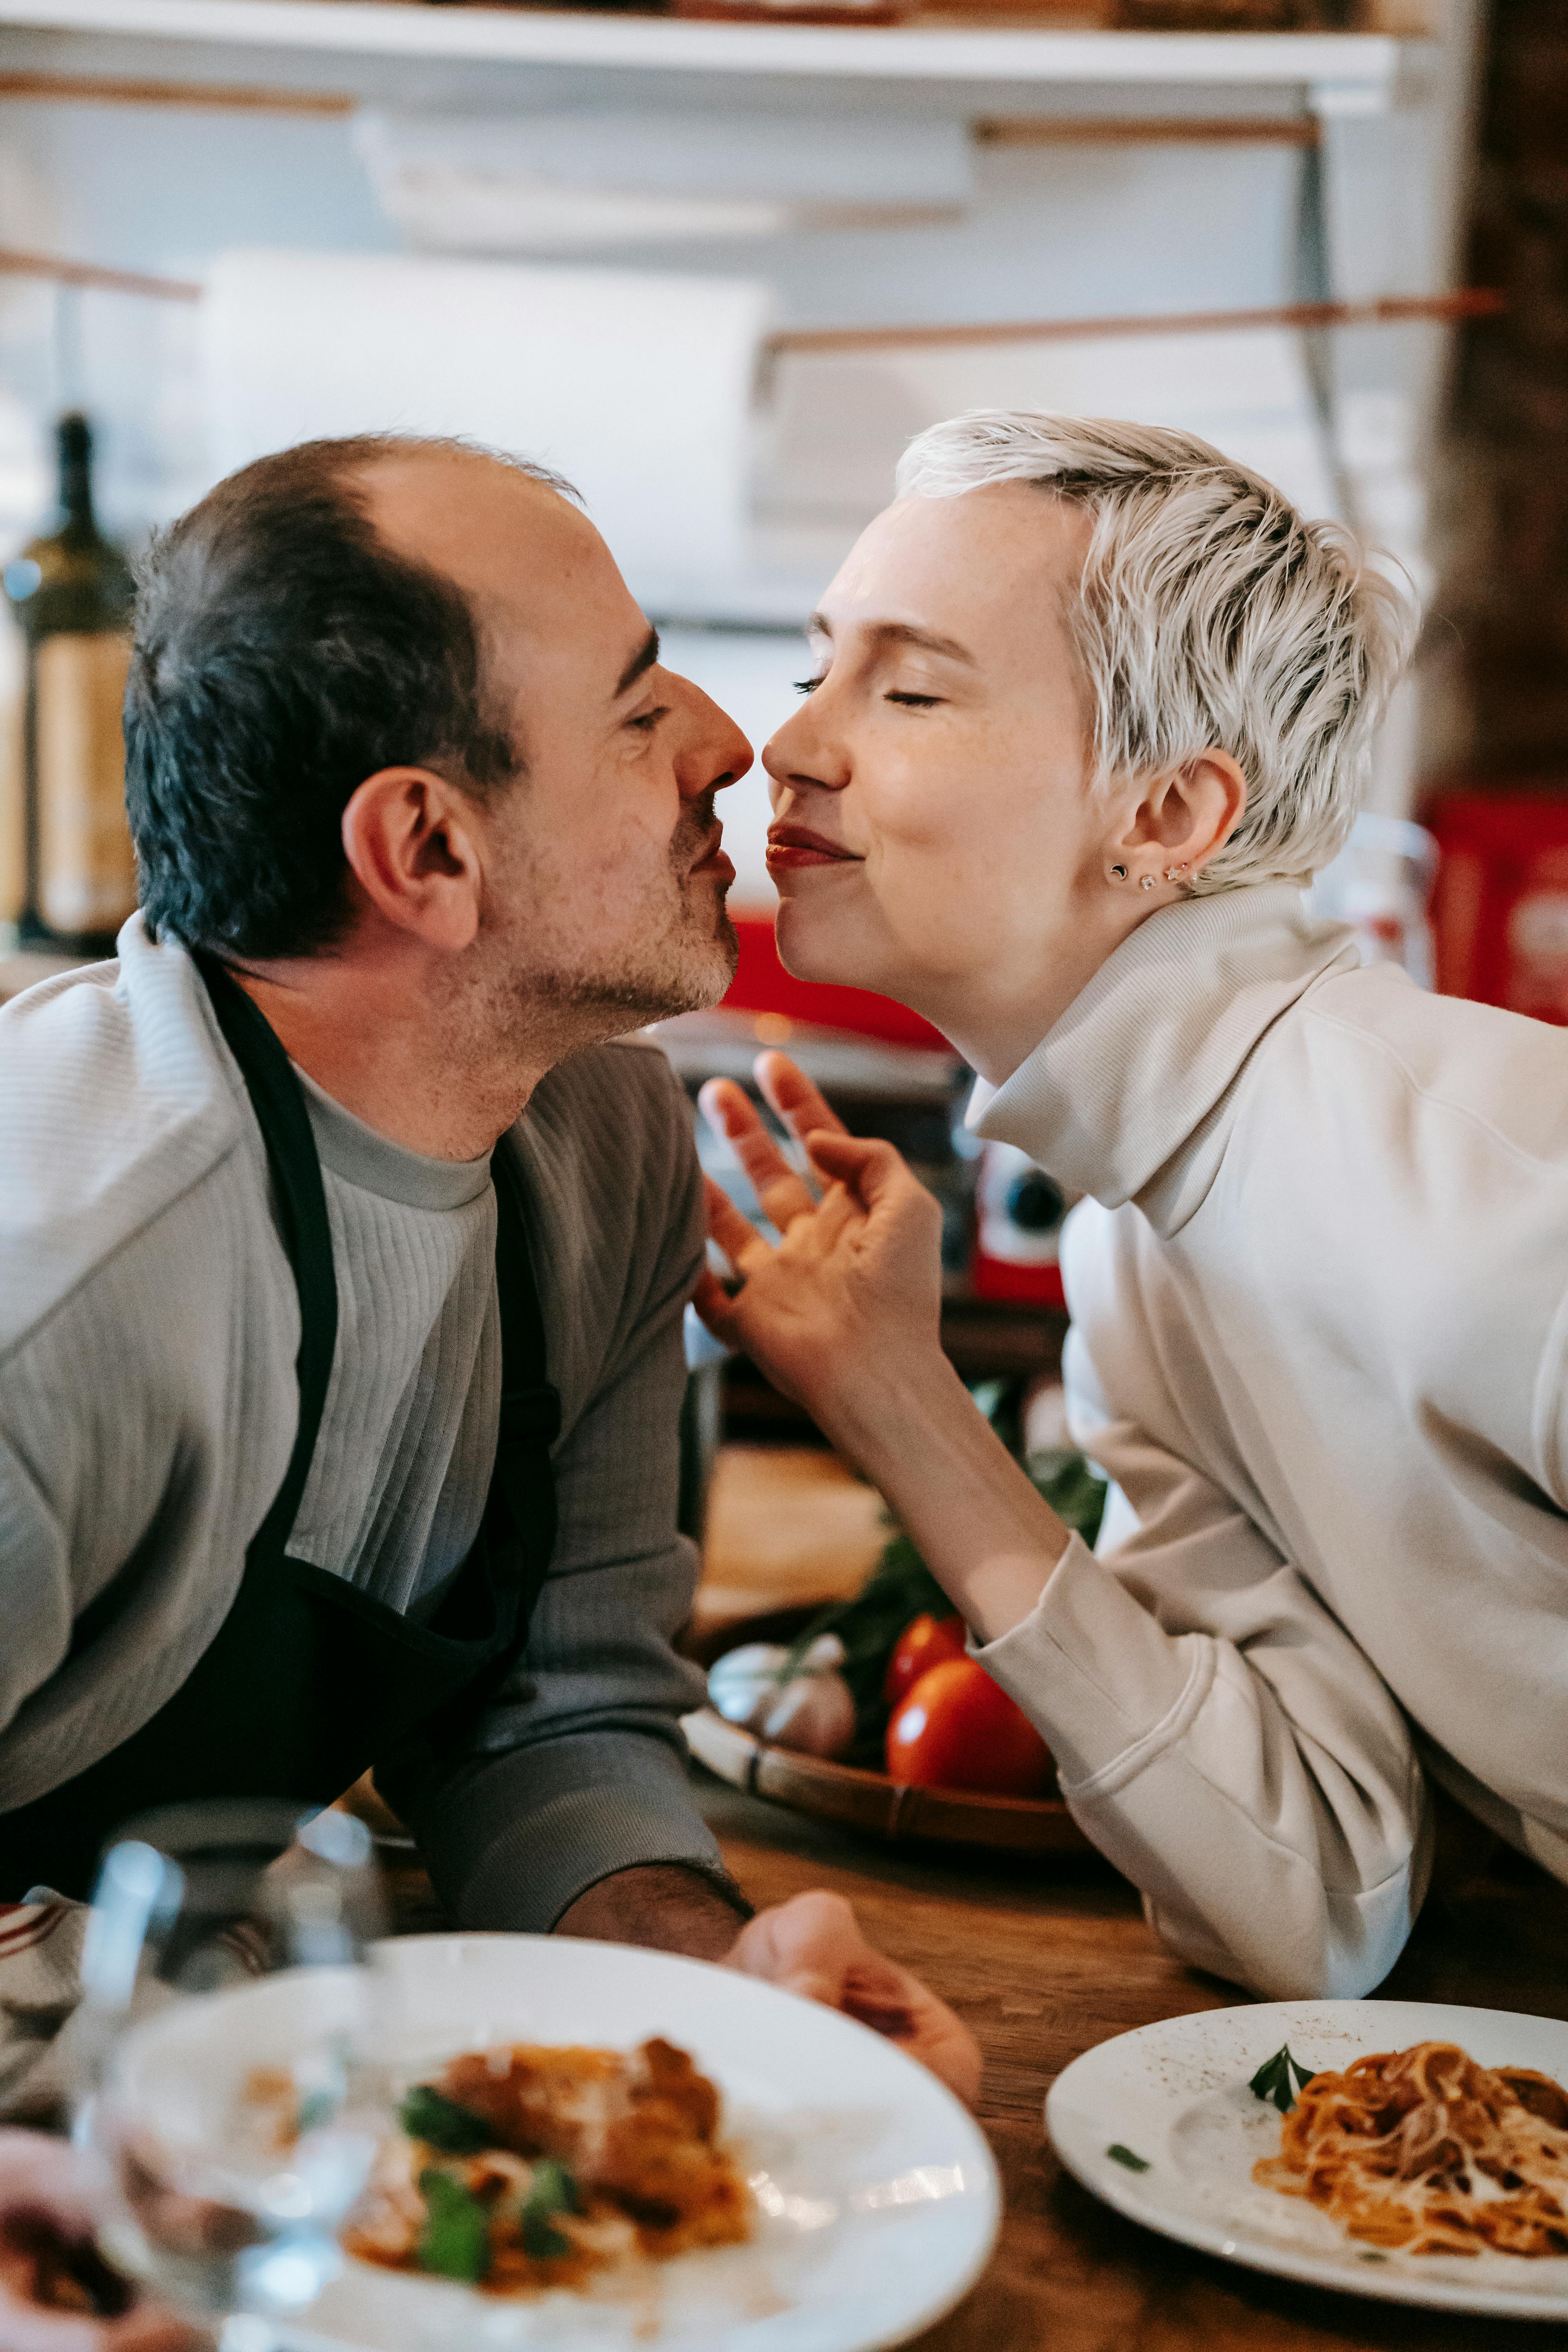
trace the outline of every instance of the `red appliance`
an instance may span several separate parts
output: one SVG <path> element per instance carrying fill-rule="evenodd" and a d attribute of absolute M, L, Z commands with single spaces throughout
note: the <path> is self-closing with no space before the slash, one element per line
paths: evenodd
<path fill-rule="evenodd" d="M 1489 1003 L 1559 1024 L 1568 1024 L 1568 787 L 1490 792 L 1453 792 L 1438 795 L 1422 814 L 1441 852 L 1432 907 L 1438 992 Z"/>
<path fill-rule="evenodd" d="M 951 1051 L 947 1041 L 917 1013 L 888 998 L 853 988 L 799 980 L 785 971 L 777 954 L 773 917 L 735 914 L 732 919 L 741 948 L 737 971 L 723 1003 L 728 1009 L 768 1015 L 892 1043 Z"/>

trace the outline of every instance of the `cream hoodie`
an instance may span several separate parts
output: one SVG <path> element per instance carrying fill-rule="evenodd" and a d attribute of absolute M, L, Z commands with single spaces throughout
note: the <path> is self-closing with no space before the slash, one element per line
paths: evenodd
<path fill-rule="evenodd" d="M 1362 1995 L 1392 1968 L 1424 1895 L 1429 1858 L 1426 1771 L 1518 1846 L 1568 1880 L 1568 1034 L 1501 1011 L 1423 993 L 1393 968 L 1362 969 L 1348 932 L 1311 923 L 1293 888 L 1270 885 L 1163 909 L 1125 940 L 1024 1066 L 997 1091 L 981 1086 L 969 1120 L 1089 1195 L 1068 1221 L 1063 1266 L 1073 1322 L 1065 1367 L 1073 1433 L 1114 1483 L 1098 1559 L 1075 1538 L 1030 1618 L 979 1654 L 1053 1746 L 1069 1808 L 1096 1844 L 1142 1890 L 1150 1920 L 1179 1954 L 1272 1997 Z"/>

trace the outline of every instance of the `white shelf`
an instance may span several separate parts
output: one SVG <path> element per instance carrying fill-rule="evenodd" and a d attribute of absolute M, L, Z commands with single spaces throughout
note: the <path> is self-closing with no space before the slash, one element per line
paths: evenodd
<path fill-rule="evenodd" d="M 1117 88 L 1300 90 L 1311 104 L 1321 92 L 1334 108 L 1375 112 L 1391 104 L 1404 61 L 1427 46 L 1385 34 L 1177 34 L 933 26 L 840 27 L 683 20 L 607 12 L 420 5 L 417 0 L 0 0 L 0 63 L 12 48 L 5 33 L 90 37 L 69 44 L 70 61 L 89 72 L 104 40 L 121 57 L 132 43 L 152 68 L 161 59 L 184 75 L 205 60 L 235 78 L 254 78 L 264 60 L 275 60 L 297 79 L 300 65 L 318 61 L 342 87 L 343 65 L 358 60 L 419 66 L 580 68 L 695 74 Z"/>

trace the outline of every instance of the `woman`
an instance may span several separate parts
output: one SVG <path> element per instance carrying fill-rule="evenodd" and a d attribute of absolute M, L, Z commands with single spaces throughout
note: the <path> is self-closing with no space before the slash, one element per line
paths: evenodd
<path fill-rule="evenodd" d="M 757 1359 L 879 1486 L 968 1622 L 978 1655 L 1050 1743 L 1076 1819 L 1142 1891 L 1151 1920 L 1182 1955 L 1272 1996 L 1357 1996 L 1383 1979 L 1404 1944 L 1429 1873 L 1428 1775 L 1517 1845 L 1568 1878 L 1568 1504 L 1563 1354 L 1568 1326 L 1568 1041 L 1511 1014 L 1425 995 L 1390 968 L 1362 970 L 1348 932 L 1308 920 L 1300 889 L 1342 843 L 1365 789 L 1371 740 L 1414 631 L 1408 603 L 1334 526 L 1305 524 L 1276 490 L 1186 436 L 1120 425 L 987 412 L 932 429 L 910 449 L 894 504 L 866 532 L 823 601 L 806 703 L 768 746 L 781 955 L 795 973 L 880 990 L 933 1020 L 981 1075 L 969 1120 L 1089 1196 L 1068 1223 L 1063 1267 L 1074 1322 L 1065 1368 L 1073 1432 L 1114 1483 L 1098 1560 L 1057 1519 L 988 1431 L 940 1349 L 936 1208 L 886 1145 L 850 1140 L 793 1066 L 772 1055 L 760 1075 L 824 1181 L 820 1205 L 781 1160 L 738 1088 L 711 1087 L 706 1107 L 737 1147 L 783 1242 L 772 1249 L 718 1196 L 711 1228 L 743 1286 L 706 1280 L 698 1304 L 714 1331 Z"/>

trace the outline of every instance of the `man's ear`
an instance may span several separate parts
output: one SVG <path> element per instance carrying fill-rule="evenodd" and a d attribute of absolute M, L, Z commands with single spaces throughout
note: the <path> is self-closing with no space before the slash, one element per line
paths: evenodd
<path fill-rule="evenodd" d="M 363 892 L 384 920 L 438 951 L 460 952 L 472 943 L 479 927 L 483 871 L 477 807 L 459 789 L 430 769 L 395 766 L 376 772 L 358 786 L 342 813 L 342 839 L 346 859 Z"/>
<path fill-rule="evenodd" d="M 1240 822 L 1247 802 L 1246 776 L 1232 755 L 1212 747 L 1175 770 L 1161 776 L 1147 788 L 1119 845 L 1132 854 L 1142 851 L 1145 863 L 1152 849 L 1168 867 L 1181 867 L 1183 879 L 1190 879 L 1219 851 Z"/>

